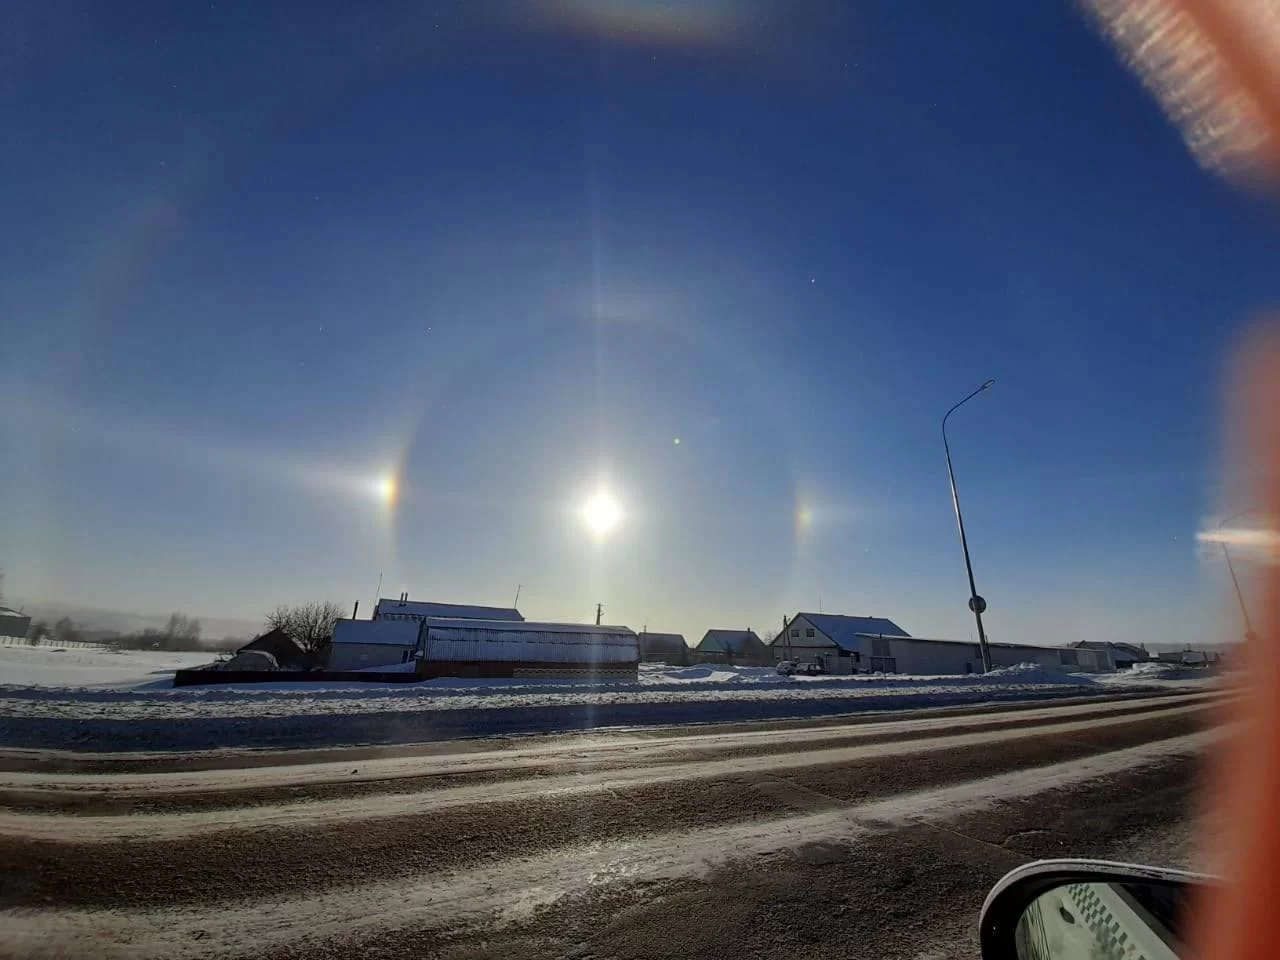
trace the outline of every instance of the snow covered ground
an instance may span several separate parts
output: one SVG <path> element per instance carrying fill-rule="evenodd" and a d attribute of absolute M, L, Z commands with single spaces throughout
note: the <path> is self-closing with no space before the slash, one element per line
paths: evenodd
<path fill-rule="evenodd" d="M 195 749 L 214 746 L 385 742 L 626 725 L 662 724 L 814 716 L 1016 700 L 1033 700 L 1168 688 L 1198 689 L 1214 681 L 1201 673 L 1154 667 L 1113 675 L 1068 674 L 1027 665 L 999 670 L 987 675 L 935 676 L 780 677 L 772 668 L 643 665 L 637 680 L 440 679 L 408 684 L 333 682 L 262 684 L 172 688 L 172 671 L 209 662 L 211 654 L 0 647 L 0 746 L 78 746 L 83 749 Z"/>
<path fill-rule="evenodd" d="M 92 688 L 97 687 L 128 689 L 150 686 L 171 687 L 174 670 L 207 664 L 216 660 L 216 653 L 206 652 L 114 651 L 106 647 L 79 646 L 73 647 L 54 644 L 0 646 L 0 691 L 8 687 Z"/>

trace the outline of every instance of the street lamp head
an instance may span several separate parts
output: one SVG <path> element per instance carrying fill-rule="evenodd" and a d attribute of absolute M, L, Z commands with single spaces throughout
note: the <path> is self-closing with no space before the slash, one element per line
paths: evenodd
<path fill-rule="evenodd" d="M 993 386 L 996 381 L 992 378 L 985 381 L 982 385 L 980 389 L 984 390 L 988 389 Z"/>

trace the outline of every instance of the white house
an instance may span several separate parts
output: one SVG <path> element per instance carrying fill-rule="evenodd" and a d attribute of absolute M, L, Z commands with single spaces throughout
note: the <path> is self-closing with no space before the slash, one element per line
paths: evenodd
<path fill-rule="evenodd" d="M 893 666 L 886 661 L 894 656 L 882 641 L 884 637 L 909 638 L 908 634 L 894 622 L 884 618 L 807 613 L 801 612 L 794 616 L 772 643 L 775 663 L 784 660 L 802 660 L 820 663 L 830 674 L 848 674 L 860 672 L 906 672 L 887 668 Z"/>
<path fill-rule="evenodd" d="M 975 642 L 913 637 L 888 618 L 860 617 L 829 614 L 797 613 L 773 642 L 774 661 L 794 659 L 819 662 L 831 674 L 874 672 L 924 675 L 982 673 L 981 650 Z M 1115 669 L 1112 657 L 1106 651 L 1077 647 L 1042 646 L 1029 644 L 989 643 L 992 665 L 996 668 L 1028 663 L 1074 671 L 1109 672 Z"/>
<path fill-rule="evenodd" d="M 365 620 L 341 619 L 336 622 L 329 651 L 328 670 L 347 671 L 404 663 L 412 659 L 418 643 L 421 624 L 416 618 Z"/>

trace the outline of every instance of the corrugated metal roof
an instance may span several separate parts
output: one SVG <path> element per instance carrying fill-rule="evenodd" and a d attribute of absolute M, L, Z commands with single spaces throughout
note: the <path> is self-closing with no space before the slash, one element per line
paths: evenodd
<path fill-rule="evenodd" d="M 472 661 L 517 661 L 551 663 L 635 663 L 638 659 L 637 637 L 629 628 L 620 626 L 432 618 L 424 623 L 424 651 L 426 660 Z"/>
<path fill-rule="evenodd" d="M 454 618 L 511 621 L 523 621 L 524 619 L 517 609 L 423 601 L 405 601 L 383 598 L 378 601 L 375 607 L 375 619 L 398 617 L 414 617 L 419 619 L 429 617 L 450 617 Z"/>
<path fill-rule="evenodd" d="M 762 643 L 757 635 L 752 630 L 739 630 L 713 629 L 707 631 L 697 647 L 699 651 L 710 652 L 741 653 L 749 651 L 755 646 Z"/>
<path fill-rule="evenodd" d="M 624 635 L 634 638 L 636 634 L 627 626 L 527 621 L 507 621 L 499 619 L 485 620 L 481 619 L 433 617 L 426 621 L 427 627 L 456 627 L 478 629 L 501 629 L 505 631 L 543 631 L 552 630 L 565 633 Z"/>
<path fill-rule="evenodd" d="M 336 622 L 332 640 L 333 644 L 371 644 L 413 647 L 417 644 L 421 623 L 417 620 L 361 620 L 341 619 Z"/>
<path fill-rule="evenodd" d="M 894 622 L 885 618 L 822 614 L 800 612 L 794 619 L 802 617 L 823 633 L 830 637 L 835 644 L 843 649 L 852 650 L 857 647 L 856 638 L 859 634 L 904 637 L 911 636 Z"/>

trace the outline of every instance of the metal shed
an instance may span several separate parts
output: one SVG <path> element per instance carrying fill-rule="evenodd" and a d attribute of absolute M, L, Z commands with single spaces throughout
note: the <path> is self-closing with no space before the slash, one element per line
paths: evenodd
<path fill-rule="evenodd" d="M 601 674 L 635 676 L 639 657 L 637 635 L 626 626 L 441 618 L 430 618 L 424 621 L 418 649 L 420 657 L 419 671 L 426 676 L 457 676 L 496 677 Z"/>
<path fill-rule="evenodd" d="M 31 621 L 31 617 L 11 609 L 0 605 L 0 636 L 23 638 L 27 636 Z"/>
<path fill-rule="evenodd" d="M 419 641 L 420 623 L 416 620 L 361 620 L 343 619 L 336 622 L 329 651 L 328 666 L 332 671 L 355 670 L 407 662 L 412 658 Z"/>

